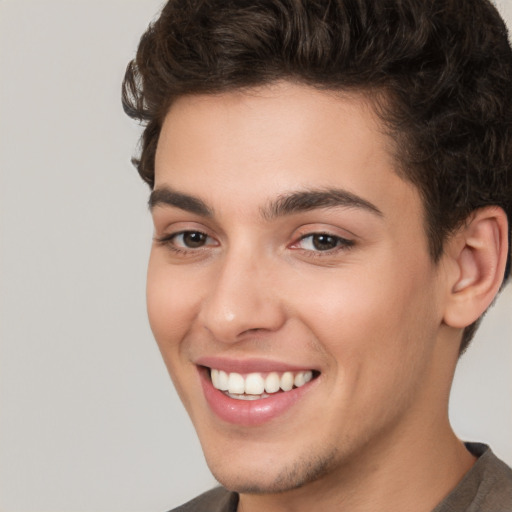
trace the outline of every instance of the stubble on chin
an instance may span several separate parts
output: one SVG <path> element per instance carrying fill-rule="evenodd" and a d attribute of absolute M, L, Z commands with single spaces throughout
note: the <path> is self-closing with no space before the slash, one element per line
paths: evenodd
<path fill-rule="evenodd" d="M 217 475 L 215 471 L 212 472 L 217 481 L 226 488 L 240 494 L 253 494 L 257 495 L 272 494 L 279 494 L 298 489 L 306 485 L 317 481 L 332 471 L 337 457 L 337 450 L 334 450 L 327 454 L 304 456 L 281 469 L 278 474 L 272 477 L 272 470 L 268 469 L 257 475 L 249 469 L 246 474 L 243 469 L 233 468 L 235 475 Z"/>

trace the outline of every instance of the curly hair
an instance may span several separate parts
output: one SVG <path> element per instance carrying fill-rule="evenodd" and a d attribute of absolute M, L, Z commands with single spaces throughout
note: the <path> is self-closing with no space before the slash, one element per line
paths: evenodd
<path fill-rule="evenodd" d="M 143 123 L 140 157 L 132 159 L 142 179 L 153 188 L 155 155 L 162 123 L 171 104 L 182 95 L 210 94 L 258 86 L 281 80 L 287 80 L 321 89 L 362 91 L 371 99 L 396 144 L 397 173 L 417 187 L 424 203 L 426 232 L 433 261 L 438 261 L 443 251 L 444 240 L 477 209 L 489 205 L 502 207 L 509 220 L 509 236 L 512 213 L 512 54 L 505 25 L 495 7 L 487 0 L 170 0 L 141 38 L 136 56 L 128 65 L 123 84 L 123 108 L 129 116 Z M 464 330 L 460 353 L 465 350 L 477 327 L 478 321 Z M 510 248 L 503 283 L 510 275 Z"/>

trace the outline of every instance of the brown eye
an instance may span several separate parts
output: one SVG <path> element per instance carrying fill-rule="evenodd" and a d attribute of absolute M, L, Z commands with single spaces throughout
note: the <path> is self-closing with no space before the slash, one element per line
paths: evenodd
<path fill-rule="evenodd" d="M 317 253 L 341 250 L 350 248 L 354 245 L 354 241 L 326 233 L 312 233 L 302 237 L 296 245 L 296 247 L 313 253 Z"/>
<path fill-rule="evenodd" d="M 193 231 L 187 231 L 189 232 L 184 232 L 175 236 L 175 238 L 177 245 L 181 245 L 188 248 L 198 248 L 203 246 L 206 244 L 208 237 L 205 233 Z"/>
<path fill-rule="evenodd" d="M 187 254 L 192 254 L 197 251 L 216 247 L 220 244 L 212 237 L 201 231 L 187 230 L 168 234 L 161 237 L 155 237 L 155 241 L 161 245 L 180 255 Z"/>
<path fill-rule="evenodd" d="M 312 245 L 316 250 L 320 251 L 324 251 L 328 250 L 333 249 L 338 245 L 340 238 L 336 237 L 326 234 L 317 234 L 311 236 L 311 241 Z"/>

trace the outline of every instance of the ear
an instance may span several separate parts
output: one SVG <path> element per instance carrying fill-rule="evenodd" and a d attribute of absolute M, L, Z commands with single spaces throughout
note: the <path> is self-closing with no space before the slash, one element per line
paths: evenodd
<path fill-rule="evenodd" d="M 508 224 L 505 212 L 500 207 L 485 207 L 473 212 L 464 225 L 448 240 L 445 255 L 450 261 L 448 300 L 445 309 L 444 322 L 448 325 L 455 328 L 464 328 L 476 321 L 486 310 L 490 306 L 502 283 L 508 254 Z"/>

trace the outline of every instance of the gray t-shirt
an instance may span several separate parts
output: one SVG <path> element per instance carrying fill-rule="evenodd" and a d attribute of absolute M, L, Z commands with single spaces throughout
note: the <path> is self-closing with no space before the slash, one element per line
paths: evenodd
<path fill-rule="evenodd" d="M 479 459 L 476 462 L 456 487 L 432 512 L 512 512 L 512 470 L 492 453 L 488 446 L 478 443 L 465 443 L 468 450 Z M 170 512 L 236 512 L 238 504 L 238 495 L 223 488 L 218 487 L 199 496 L 187 503 Z"/>
<path fill-rule="evenodd" d="M 479 459 L 450 494 L 435 508 L 432 512 L 512 512 L 512 470 L 492 453 L 488 446 L 478 443 L 465 443 L 468 450 Z"/>

